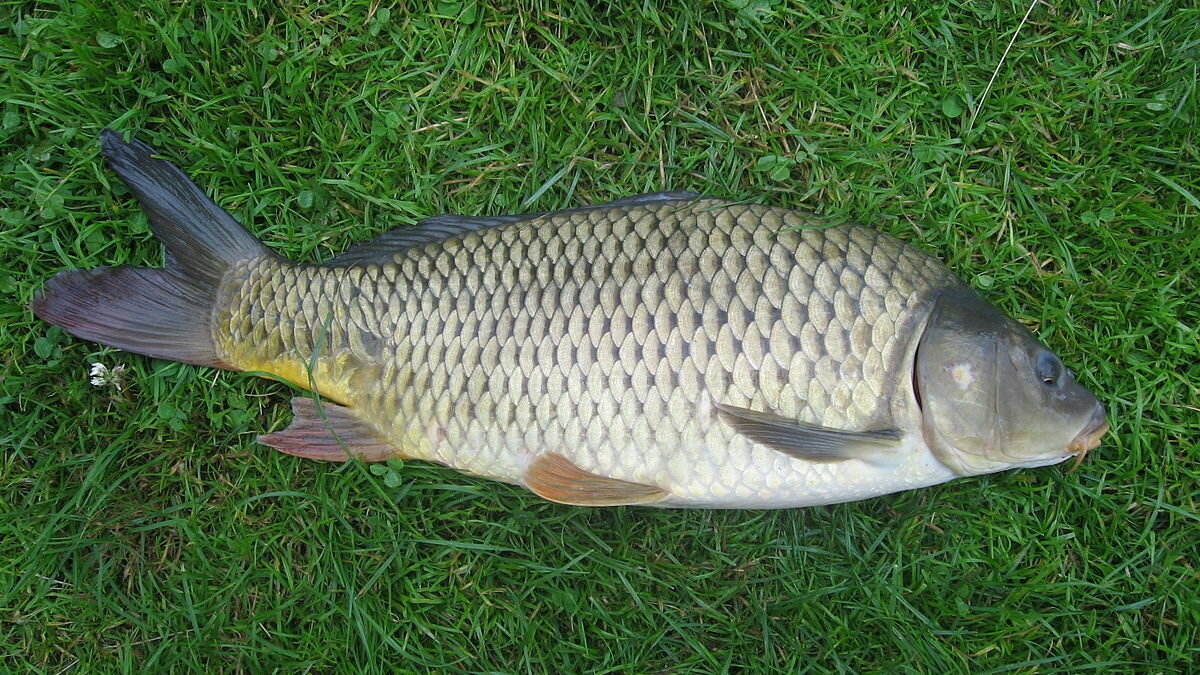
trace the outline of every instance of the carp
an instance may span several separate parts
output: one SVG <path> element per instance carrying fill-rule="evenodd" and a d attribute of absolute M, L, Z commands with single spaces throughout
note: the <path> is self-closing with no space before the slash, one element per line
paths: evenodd
<path fill-rule="evenodd" d="M 100 142 L 109 165 L 132 189 L 167 251 L 166 268 L 115 267 L 65 271 L 50 279 L 32 304 L 36 315 L 78 337 L 149 356 L 217 368 L 270 373 L 315 394 L 293 398 L 294 419 L 287 428 L 258 437 L 260 442 L 296 456 L 325 460 L 409 458 L 436 462 L 476 475 L 520 485 L 551 501 L 586 506 L 631 505 L 718 508 L 782 508 L 845 502 L 1011 468 L 1052 465 L 1096 447 L 1108 428 L 1103 406 L 1029 330 L 988 304 L 933 256 L 874 229 L 848 224 L 825 228 L 806 212 L 668 191 L 556 212 L 508 216 L 439 216 L 383 234 L 321 264 L 296 264 L 270 251 L 181 172 L 145 144 L 105 129 Z"/>

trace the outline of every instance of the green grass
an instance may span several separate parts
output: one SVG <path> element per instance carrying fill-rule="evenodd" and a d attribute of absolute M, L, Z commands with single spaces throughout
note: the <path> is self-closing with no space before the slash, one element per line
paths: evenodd
<path fill-rule="evenodd" d="M 184 3 L 0 3 L 0 461 L 0 668 L 15 672 L 226 671 L 599 673 L 826 672 L 1175 672 L 1200 659 L 1198 478 L 1200 261 L 1200 13 L 1191 2 L 1055 3 L 1034 9 L 972 126 L 970 115 L 1027 5 L 1020 2 L 796 3 L 761 0 L 591 10 L 554 3 L 437 2 L 413 11 L 357 0 L 326 4 Z M 667 187 L 796 207 L 875 225 L 937 253 L 997 305 L 1033 326 L 1109 407 L 1114 432 L 1073 474 L 1061 467 L 1004 473 L 852 504 L 778 512 L 587 510 L 546 504 L 517 489 L 413 462 L 385 475 L 282 456 L 252 442 L 255 434 L 287 423 L 287 392 L 276 382 L 147 359 L 76 340 L 36 320 L 26 307 L 38 286 L 61 268 L 161 263 L 161 252 L 127 191 L 97 157 L 102 127 L 136 133 L 174 159 L 271 246 L 297 260 L 322 260 L 383 230 L 441 212 L 497 214 L 574 206 Z M 124 392 L 88 384 L 91 362 L 129 364 Z"/>

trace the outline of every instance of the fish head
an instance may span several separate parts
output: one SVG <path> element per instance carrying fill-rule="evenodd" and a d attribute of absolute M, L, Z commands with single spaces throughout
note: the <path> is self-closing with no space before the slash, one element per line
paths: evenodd
<path fill-rule="evenodd" d="M 976 475 L 1010 468 L 1046 466 L 1083 454 L 1097 446 L 1109 427 L 1103 406 L 1095 396 L 1076 381 L 1073 373 L 1027 329 L 999 311 L 967 288 L 940 293 L 918 342 L 913 371 L 913 384 L 926 443 L 942 463 L 959 475 Z"/>

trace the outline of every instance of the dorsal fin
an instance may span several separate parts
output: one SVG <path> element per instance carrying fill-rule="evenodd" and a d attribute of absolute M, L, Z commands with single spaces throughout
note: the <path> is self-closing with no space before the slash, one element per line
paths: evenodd
<path fill-rule="evenodd" d="M 629 207 L 649 205 L 664 202 L 691 200 L 700 197 L 695 193 L 680 191 L 669 191 L 632 196 L 610 202 L 552 212 L 539 212 L 517 215 L 483 216 L 466 216 L 446 214 L 424 219 L 413 225 L 401 226 L 382 234 L 371 240 L 356 244 L 344 252 L 324 262 L 328 266 L 352 266 L 392 262 L 396 254 L 401 250 L 453 238 L 477 231 L 508 224 L 530 220 L 544 216 L 580 213 L 617 207 Z"/>
<path fill-rule="evenodd" d="M 594 210 L 623 206 L 633 206 L 675 201 L 690 201 L 701 197 L 700 194 L 687 191 L 662 191 L 664 192 L 648 193 L 631 196 L 600 204 L 569 209 L 564 212 L 570 212 Z"/>

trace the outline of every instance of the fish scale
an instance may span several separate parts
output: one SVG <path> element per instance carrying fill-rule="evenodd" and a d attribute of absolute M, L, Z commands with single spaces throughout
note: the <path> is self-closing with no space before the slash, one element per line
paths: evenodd
<path fill-rule="evenodd" d="M 1029 331 L 984 302 L 931 256 L 871 229 L 850 225 L 823 228 L 807 213 L 672 193 L 642 195 L 607 204 L 538 215 L 433 218 L 380 235 L 321 265 L 296 265 L 272 253 L 151 147 L 106 129 L 100 137 L 105 158 L 140 201 L 169 255 L 165 269 L 120 267 L 61 271 L 33 300 L 36 315 L 78 336 L 149 355 L 198 365 L 269 373 L 322 395 L 292 398 L 293 419 L 286 429 L 257 437 L 260 442 L 297 456 L 333 461 L 401 456 L 437 461 L 467 472 L 523 485 L 546 499 L 572 504 L 779 508 L 848 501 L 1012 467 L 1049 465 L 1094 448 L 1108 429 L 1103 407 Z"/>
<path fill-rule="evenodd" d="M 213 330 L 224 358 L 237 368 L 278 372 L 306 388 L 312 348 L 319 343 L 311 374 L 318 392 L 352 408 L 408 457 L 438 461 L 478 475 L 520 484 L 530 454 L 554 451 L 586 471 L 621 480 L 657 485 L 689 503 L 717 506 L 744 500 L 771 502 L 790 490 L 835 479 L 838 467 L 796 460 L 756 445 L 715 419 L 712 402 L 769 410 L 822 426 L 863 429 L 891 418 L 904 403 L 888 389 L 905 347 L 894 338 L 896 327 L 910 326 L 935 290 L 957 281 L 944 267 L 916 249 L 872 230 L 849 225 L 821 229 L 799 212 L 710 200 L 645 207 L 598 209 L 576 214 L 552 215 L 401 251 L 388 263 L 363 267 L 294 266 L 274 260 L 251 261 L 231 276 L 246 279 L 231 295 Z"/>

